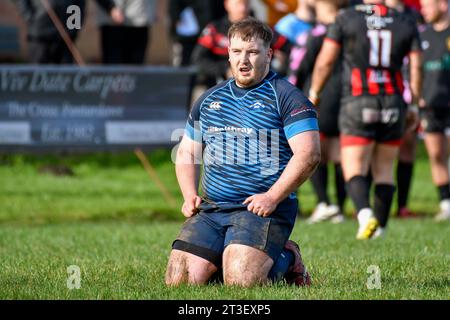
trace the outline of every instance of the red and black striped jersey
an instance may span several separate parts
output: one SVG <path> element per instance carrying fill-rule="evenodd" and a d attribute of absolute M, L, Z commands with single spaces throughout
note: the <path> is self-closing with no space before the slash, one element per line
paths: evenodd
<path fill-rule="evenodd" d="M 383 5 L 358 5 L 342 11 L 338 16 L 335 23 L 330 26 L 325 41 L 333 41 L 342 47 L 344 60 L 343 85 L 343 94 L 355 96 L 366 95 L 384 95 L 403 94 L 403 82 L 401 70 L 404 57 L 413 51 L 421 51 L 418 31 L 414 21 L 407 16 Z"/>

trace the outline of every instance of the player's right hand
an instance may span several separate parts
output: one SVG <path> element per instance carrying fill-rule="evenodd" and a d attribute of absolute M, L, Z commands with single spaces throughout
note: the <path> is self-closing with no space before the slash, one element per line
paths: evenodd
<path fill-rule="evenodd" d="M 185 199 L 181 210 L 184 216 L 188 218 L 196 214 L 199 210 L 198 208 L 202 200 L 198 195 L 196 195 Z"/>

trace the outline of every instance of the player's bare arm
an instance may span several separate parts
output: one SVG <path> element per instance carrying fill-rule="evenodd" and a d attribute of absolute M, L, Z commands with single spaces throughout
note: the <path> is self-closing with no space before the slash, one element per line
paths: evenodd
<path fill-rule="evenodd" d="M 410 84 L 412 96 L 412 104 L 417 104 L 418 103 L 422 93 L 422 55 L 420 51 L 414 51 L 409 54 L 410 66 Z"/>
<path fill-rule="evenodd" d="M 410 85 L 412 97 L 412 103 L 410 108 L 408 108 L 407 121 L 407 131 L 412 131 L 416 129 L 419 121 L 417 106 L 418 106 L 422 93 L 422 55 L 420 51 L 414 51 L 410 53 L 409 57 L 410 65 L 409 63 L 410 75 Z"/>
<path fill-rule="evenodd" d="M 200 171 L 200 162 L 202 150 L 202 144 L 193 140 L 192 140 L 185 135 L 182 139 L 177 152 L 176 165 L 176 175 L 184 199 L 184 203 L 181 210 L 185 217 L 190 217 L 198 212 L 198 206 L 200 205 L 201 199 L 198 195 L 198 190 Z"/>
<path fill-rule="evenodd" d="M 310 177 L 316 168 L 320 161 L 321 156 L 320 149 L 320 141 L 318 131 L 307 131 L 294 136 L 288 140 L 290 146 L 293 152 L 293 155 L 280 177 L 272 187 L 266 193 L 253 195 L 247 198 L 243 203 L 248 205 L 247 209 L 259 216 L 267 217 L 272 213 L 280 202 L 286 198 L 289 194 L 293 192 Z"/>
<path fill-rule="evenodd" d="M 340 51 L 340 47 L 337 43 L 328 40 L 324 42 L 317 58 L 312 77 L 312 82 L 308 97 L 311 102 L 316 105 L 319 103 L 319 95 L 332 72 L 335 63 L 338 58 Z"/>

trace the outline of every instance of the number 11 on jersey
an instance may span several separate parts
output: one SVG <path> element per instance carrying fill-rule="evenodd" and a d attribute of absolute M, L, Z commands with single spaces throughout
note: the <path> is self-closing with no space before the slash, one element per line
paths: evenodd
<path fill-rule="evenodd" d="M 391 46 L 392 40 L 392 32 L 389 30 L 368 30 L 367 35 L 370 40 L 370 51 L 369 62 L 371 66 L 378 67 L 390 67 Z"/>

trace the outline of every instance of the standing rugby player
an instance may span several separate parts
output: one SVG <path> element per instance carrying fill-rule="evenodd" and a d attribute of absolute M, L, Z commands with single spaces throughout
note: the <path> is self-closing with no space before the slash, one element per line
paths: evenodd
<path fill-rule="evenodd" d="M 416 124 L 417 114 L 408 110 L 402 97 L 403 83 L 401 72 L 404 57 L 410 55 L 410 81 L 414 104 L 418 102 L 421 85 L 421 57 L 420 42 L 417 29 L 413 21 L 395 10 L 384 5 L 382 0 L 365 0 L 363 5 L 358 5 L 348 9 L 341 13 L 329 30 L 315 67 L 309 97 L 314 102 L 318 102 L 320 94 L 342 49 L 344 57 L 343 95 L 339 117 L 342 165 L 348 193 L 357 209 L 359 226 L 356 238 L 362 240 L 383 234 L 387 224 L 394 193 L 393 167 L 408 120 L 408 129 Z M 373 209 L 369 201 L 369 185 L 366 178 L 371 168 L 375 187 L 375 196 Z"/>
<path fill-rule="evenodd" d="M 422 118 L 421 123 L 424 130 L 424 138 L 431 165 L 431 169 L 433 181 L 438 190 L 440 198 L 440 211 L 436 216 L 436 220 L 440 221 L 450 219 L 450 191 L 448 161 L 449 160 L 448 143 L 448 138 L 446 138 L 445 131 L 450 128 L 450 32 L 448 10 L 448 2 L 443 0 L 422 0 L 422 13 L 426 22 L 430 24 L 421 32 L 422 44 L 424 52 L 423 71 L 424 69 L 424 89 L 422 105 Z"/>

